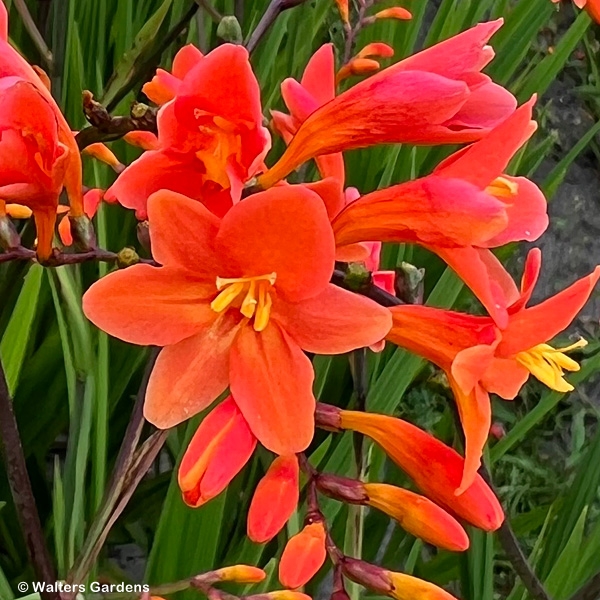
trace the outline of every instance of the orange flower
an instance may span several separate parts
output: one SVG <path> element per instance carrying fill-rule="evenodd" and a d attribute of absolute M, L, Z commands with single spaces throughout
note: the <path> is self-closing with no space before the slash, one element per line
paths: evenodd
<path fill-rule="evenodd" d="M 41 261 L 50 257 L 59 196 L 63 186 L 69 151 L 59 140 L 59 133 L 54 110 L 37 88 L 27 81 L 11 77 L 0 78 L 0 203 L 8 202 L 28 207 L 32 210 L 36 225 L 38 241 L 37 252 Z"/>
<path fill-rule="evenodd" d="M 271 111 L 274 127 L 288 145 L 301 125 L 316 109 L 334 99 L 336 87 L 335 76 L 335 64 L 333 44 L 329 43 L 322 46 L 311 58 L 307 64 L 300 82 L 292 78 L 285 79 L 281 85 L 281 90 L 284 101 L 291 115 L 275 111 Z M 332 177 L 343 185 L 345 175 L 343 155 L 339 152 L 334 154 L 315 156 L 316 163 L 323 178 Z"/>
<path fill-rule="evenodd" d="M 505 327 L 508 320 L 507 307 L 519 296 L 516 286 L 501 264 L 488 248 L 503 245 L 511 241 L 537 239 L 548 225 L 546 200 L 537 186 L 526 178 L 502 174 L 513 155 L 535 130 L 535 122 L 531 121 L 533 99 L 521 107 L 483 139 L 453 155 L 441 163 L 431 175 L 368 194 L 347 205 L 332 222 L 339 254 L 344 245 L 374 239 L 386 242 L 416 242 L 430 249 L 446 261 L 477 296 L 500 327 Z"/>
<path fill-rule="evenodd" d="M 65 148 L 63 164 L 64 173 L 63 178 L 73 215 L 79 217 L 83 215 L 82 186 L 82 169 L 80 153 L 70 127 L 51 94 L 46 84 L 39 75 L 8 42 L 8 15 L 4 2 L 0 0 L 0 81 L 5 78 L 18 78 L 26 81 L 33 85 L 50 107 L 57 121 L 58 133 L 58 140 Z M 42 246 L 42 258 L 46 258 L 47 250 Z M 47 229 L 50 225 L 49 218 L 43 226 Z M 7 89 L 7 83 L 1 84 L 3 91 Z M 33 109 L 30 114 L 33 120 L 35 111 Z M 0 91 L 0 96 L 4 92 Z M 44 231 L 44 236 L 48 236 Z"/>
<path fill-rule="evenodd" d="M 248 536 L 253 542 L 262 543 L 269 541 L 283 528 L 298 504 L 299 494 L 299 470 L 298 461 L 295 455 L 277 457 L 273 462 L 255 490 L 248 514 Z"/>
<path fill-rule="evenodd" d="M 324 525 L 320 520 L 307 525 L 297 534 L 290 538 L 283 551 L 279 566 L 279 581 L 286 587 L 294 589 L 304 585 L 316 574 L 326 560 L 326 533 Z"/>
<path fill-rule="evenodd" d="M 491 318 L 474 316 L 425 306 L 404 306 L 391 308 L 394 324 L 387 339 L 424 357 L 436 364 L 446 372 L 456 400 L 466 439 L 466 459 L 464 476 L 459 488 L 459 494 L 470 485 L 480 464 L 480 459 L 491 425 L 491 408 L 488 393 L 495 393 L 505 399 L 513 399 L 531 374 L 552 389 L 563 392 L 574 389 L 563 377 L 564 371 L 576 371 L 580 366 L 563 353 L 586 343 L 580 342 L 567 348 L 555 349 L 546 343 L 568 326 L 587 300 L 600 276 L 600 267 L 558 294 L 531 308 L 526 308 L 539 273 L 541 256 L 539 250 L 535 249 L 528 255 L 520 296 L 508 309 L 508 324 L 504 330 L 498 329 Z"/>
<path fill-rule="evenodd" d="M 451 515 L 431 501 L 424 497 L 407 490 L 395 486 L 378 483 L 365 483 L 364 488 L 369 499 L 367 504 L 384 512 L 399 522 L 404 529 L 415 536 L 438 547 L 453 551 L 463 551 L 469 548 L 469 539 L 463 528 Z"/>
<path fill-rule="evenodd" d="M 147 200 L 152 193 L 163 188 L 184 194 L 201 202 L 220 217 L 235 203 L 240 200 L 243 183 L 262 168 L 264 157 L 270 146 L 270 137 L 267 129 L 263 127 L 259 86 L 249 64 L 248 53 L 241 45 L 223 44 L 205 56 L 192 46 L 187 46 L 178 53 L 173 68 L 173 75 L 161 70 L 144 89 L 157 102 L 166 102 L 158 112 L 157 121 L 158 130 L 157 149 L 148 151 L 126 168 L 106 194 L 107 201 L 118 200 L 124 207 L 135 209 L 139 220 L 147 217 Z M 143 139 L 142 143 L 154 146 L 153 140 Z M 141 142 L 138 135 L 133 141 Z"/>
<path fill-rule="evenodd" d="M 328 283 L 334 266 L 334 240 L 327 215 L 320 197 L 300 186 L 285 186 L 254 195 L 233 207 L 221 221 L 196 201 L 166 190 L 153 194 L 148 204 L 151 242 L 154 257 L 162 266 L 137 265 L 108 275 L 92 286 L 82 301 L 88 318 L 108 333 L 132 343 L 163 346 L 149 382 L 145 406 L 145 417 L 160 428 L 172 427 L 206 408 L 228 386 L 249 427 L 262 444 L 279 455 L 291 454 L 304 450 L 312 439 L 314 426 L 313 369 L 304 351 L 322 354 L 338 354 L 379 341 L 390 329 L 391 319 L 388 309 Z"/>
<path fill-rule="evenodd" d="M 460 495 L 456 495 L 455 491 L 461 483 L 465 462 L 463 458 L 454 450 L 427 433 L 403 420 L 384 415 L 351 411 L 341 411 L 339 415 L 341 428 L 360 432 L 372 438 L 401 469 L 407 473 L 421 490 L 438 505 L 481 529 L 488 531 L 496 530 L 502 524 L 504 517 L 502 509 L 493 492 L 480 476 L 476 474 L 470 486 Z"/>
<path fill-rule="evenodd" d="M 204 418 L 189 444 L 179 468 L 178 481 L 185 503 L 193 507 L 199 507 L 218 495 L 230 482 L 244 466 L 252 455 L 257 442 L 231 396 L 230 396 Z"/>
<path fill-rule="evenodd" d="M 473 141 L 482 137 L 514 111 L 517 103 L 512 95 L 479 71 L 493 58 L 493 51 L 486 43 L 503 22 L 499 21 L 482 24 L 398 63 L 361 82 L 320 107 L 313 105 L 282 157 L 273 167 L 257 179 L 257 185 L 264 189 L 273 186 L 297 167 L 311 158 L 375 144 L 390 143 L 437 144 Z M 308 101 L 303 107 L 305 111 L 311 108 Z"/>

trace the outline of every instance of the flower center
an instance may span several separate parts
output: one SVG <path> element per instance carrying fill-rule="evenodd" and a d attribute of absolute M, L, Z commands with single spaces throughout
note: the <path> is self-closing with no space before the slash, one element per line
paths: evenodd
<path fill-rule="evenodd" d="M 512 198 L 518 194 L 518 184 L 503 177 L 498 177 L 486 188 L 486 192 L 498 198 Z"/>
<path fill-rule="evenodd" d="M 211 308 L 216 312 L 220 313 L 233 305 L 239 308 L 240 312 L 249 319 L 254 318 L 254 329 L 259 332 L 265 329 L 269 320 L 272 304 L 270 291 L 276 280 L 276 272 L 255 277 L 233 278 L 225 278 L 217 277 L 216 286 L 219 293 L 211 303 Z"/>
<path fill-rule="evenodd" d="M 582 339 L 568 347 L 556 349 L 547 344 L 540 344 L 526 351 L 520 352 L 515 356 L 516 360 L 530 372 L 535 377 L 550 388 L 560 392 L 567 392 L 571 391 L 575 388 L 564 379 L 564 371 L 569 371 L 574 372 L 580 370 L 580 365 L 575 361 L 567 356 L 565 353 L 583 347 L 587 345 L 587 341 Z"/>

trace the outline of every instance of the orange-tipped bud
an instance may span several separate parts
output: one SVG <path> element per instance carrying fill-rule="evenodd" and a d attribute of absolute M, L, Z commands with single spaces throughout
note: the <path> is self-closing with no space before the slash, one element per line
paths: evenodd
<path fill-rule="evenodd" d="M 245 596 L 245 600 L 312 600 L 311 597 L 306 594 L 299 592 L 288 590 L 275 590 L 277 591 L 267 592 L 267 593 Z"/>
<path fill-rule="evenodd" d="M 136 130 L 128 133 L 123 137 L 124 141 L 133 146 L 138 147 L 144 150 L 157 150 L 159 146 L 157 135 L 149 131 Z"/>
<path fill-rule="evenodd" d="M 183 457 L 178 474 L 178 481 L 185 503 L 193 507 L 199 507 L 220 493 L 243 467 L 249 459 L 256 446 L 257 441 L 231 396 L 229 396 L 203 420 L 193 437 Z"/>
<path fill-rule="evenodd" d="M 282 554 L 279 567 L 279 580 L 285 587 L 294 589 L 304 585 L 316 574 L 325 561 L 326 555 L 326 534 L 324 525 L 321 521 L 308 524 L 297 534 L 290 538 Z"/>
<path fill-rule="evenodd" d="M 498 529 L 504 520 L 502 507 L 493 492 L 481 477 L 477 475 L 472 485 L 459 495 L 454 494 L 461 482 L 464 468 L 464 459 L 454 450 L 424 431 L 403 420 L 383 415 L 352 411 L 340 411 L 341 428 L 360 432 L 370 437 L 382 447 L 391 460 L 407 473 L 424 493 L 439 505 L 483 530 L 490 531 Z"/>
<path fill-rule="evenodd" d="M 6 214 L 15 219 L 26 219 L 32 217 L 33 211 L 28 207 L 23 205 L 17 204 L 5 204 L 5 214 Z"/>
<path fill-rule="evenodd" d="M 386 43 L 379 42 L 375 42 L 366 45 L 357 55 L 357 58 L 366 58 L 376 56 L 384 58 L 391 58 L 394 54 L 394 49 Z"/>
<path fill-rule="evenodd" d="M 102 162 L 110 166 L 115 172 L 120 173 L 125 169 L 125 166 L 120 162 L 116 156 L 105 144 L 99 142 L 87 146 L 83 151 L 83 153 L 93 157 Z"/>
<path fill-rule="evenodd" d="M 388 595 L 397 600 L 457 600 L 455 597 L 441 588 L 431 583 L 402 573 L 392 572 L 387 572 L 390 578 L 394 589 Z"/>
<path fill-rule="evenodd" d="M 215 581 L 230 581 L 238 583 L 257 583 L 264 580 L 267 574 L 261 569 L 257 567 L 246 565 L 235 565 L 218 569 L 214 573 L 216 578 Z"/>
<path fill-rule="evenodd" d="M 389 18 L 401 20 L 408 20 L 412 19 L 412 15 L 407 9 L 400 7 L 392 7 L 378 12 L 374 15 L 376 19 L 389 19 Z"/>
<path fill-rule="evenodd" d="M 348 0 L 335 0 L 341 17 L 343 22 L 347 24 L 349 23 L 349 4 Z"/>
<path fill-rule="evenodd" d="M 365 483 L 364 487 L 369 499 L 367 504 L 384 512 L 399 522 L 404 529 L 413 535 L 438 547 L 453 551 L 465 551 L 469 546 L 469 539 L 463 527 L 449 514 L 433 502 L 422 496 L 407 490 L 391 485 L 375 483 Z"/>
<path fill-rule="evenodd" d="M 267 472 L 257 486 L 249 510 L 247 526 L 248 537 L 254 542 L 261 543 L 269 541 L 283 528 L 298 504 L 299 492 L 299 470 L 298 461 L 295 455 L 277 457 L 270 466 Z"/>
<path fill-rule="evenodd" d="M 338 84 L 345 79 L 353 75 L 361 75 L 371 73 L 379 70 L 380 65 L 376 60 L 367 58 L 354 58 L 340 68 L 336 76 L 336 83 Z"/>

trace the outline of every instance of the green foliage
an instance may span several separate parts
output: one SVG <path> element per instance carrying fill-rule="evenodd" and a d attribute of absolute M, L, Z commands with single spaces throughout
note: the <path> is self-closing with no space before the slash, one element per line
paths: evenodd
<path fill-rule="evenodd" d="M 44 521 L 62 578 L 72 565 L 100 501 L 128 419 L 146 353 L 142 350 L 111 340 L 88 324 L 81 310 L 81 293 L 107 268 L 100 266 L 63 267 L 46 273 L 38 266 L 4 265 L 0 269 L 0 354 L 7 374 Z M 192 8 L 192 0 L 65 0 L 54 4 L 44 29 L 57 64 L 51 81 L 73 128 L 84 126 L 80 103 L 82 89 L 89 89 L 124 115 L 133 99 L 142 99 L 140 87 L 158 65 L 168 66 L 177 48 L 190 41 L 205 49 L 214 47 L 216 27 L 201 9 L 196 12 L 189 25 L 162 51 L 162 42 Z M 263 548 L 246 540 L 244 518 L 254 485 L 269 461 L 260 453 L 228 489 L 202 509 L 193 510 L 182 504 L 174 470 L 144 483 L 131 504 L 142 508 L 126 510 L 107 545 L 134 540 L 149 554 L 146 576 L 151 583 L 166 583 L 224 563 L 266 564 L 274 586 L 277 578 L 274 558 L 281 554 L 285 535 Z M 551 55 L 540 49 L 539 33 L 554 17 L 550 0 L 412 0 L 412 22 L 380 21 L 362 31 L 359 45 L 382 40 L 395 47 L 397 60 L 488 17 L 506 16 L 505 26 L 492 41 L 497 55 L 488 72 L 524 100 L 538 92 L 543 110 L 545 92 L 589 33 L 589 18 L 582 13 L 563 34 Z M 551 503 L 536 507 L 534 515 L 512 515 L 533 545 L 532 561 L 555 600 L 565 599 L 600 569 L 600 529 L 596 494 L 600 481 L 600 436 L 598 432 L 576 463 L 569 487 L 556 493 L 550 480 Z M 443 552 L 435 554 L 380 515 L 367 514 L 363 556 L 444 584 L 459 581 L 463 600 L 494 600 L 494 575 L 505 563 L 494 536 L 471 530 L 472 548 L 462 557 Z M 256 50 L 251 60 L 261 85 L 265 111 L 283 106 L 278 85 L 288 76 L 298 77 L 317 46 L 331 40 L 341 49 L 341 26 L 333 0 L 312 0 L 282 14 Z M 367 191 L 426 174 L 449 150 L 395 146 L 351 152 L 347 157 L 348 184 Z M 369 410 L 391 414 L 403 410 L 402 404 L 426 377 L 424 361 L 400 349 L 370 356 Z M 464 285 L 434 257 L 421 250 L 403 246 L 384 249 L 384 267 L 393 268 L 406 260 L 426 269 L 427 304 L 448 308 L 465 305 Z M 0 473 L 0 507 L 0 599 L 12 600 L 15 582 L 32 578 L 14 518 L 4 473 Z M 544 392 L 530 411 L 516 419 L 507 435 L 491 448 L 489 462 L 493 468 L 535 434 L 565 397 L 555 392 Z M 315 358 L 317 396 L 338 404 L 354 401 L 347 357 Z M 351 435 L 316 438 L 311 461 L 328 471 L 349 475 L 353 471 Z M 95 221 L 101 246 L 114 250 L 135 242 L 132 216 L 112 207 L 103 207 Z M 551 197 L 571 165 L 600 131 L 598 123 L 545 177 L 544 189 Z M 518 172 L 534 177 L 553 144 L 543 129 L 520 157 Z M 342 505 L 329 501 L 324 507 L 339 545 L 348 547 L 357 535 Z M 369 448 L 369 479 L 400 482 L 400 475 L 376 448 Z M 39 57 L 13 6 L 11 10 L 11 39 L 34 63 Z M 242 26 L 246 38 L 264 12 L 268 0 L 245 2 Z M 198 420 L 171 435 L 168 446 L 175 466 Z M 107 168 L 86 162 L 87 184 L 106 188 L 115 176 Z M 600 370 L 600 354 L 590 354 L 571 381 L 581 384 Z M 439 436 L 448 439 L 451 417 L 446 403 L 430 424 Z M 123 162 L 130 162 L 137 153 L 120 142 L 112 146 Z M 440 395 L 428 381 L 420 393 L 438 407 Z M 510 600 L 527 598 L 519 582 L 510 577 Z M 114 575 L 105 550 L 100 559 L 96 574 Z M 215 1 L 218 11 L 230 15 L 233 1 Z M 68 436 L 66 452 L 54 449 L 57 436 Z M 35 17 L 45 3 L 29 2 Z M 44 473 L 53 470 L 50 484 Z"/>

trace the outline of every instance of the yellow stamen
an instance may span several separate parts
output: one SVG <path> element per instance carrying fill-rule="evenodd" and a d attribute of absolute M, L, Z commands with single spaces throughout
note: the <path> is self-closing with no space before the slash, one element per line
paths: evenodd
<path fill-rule="evenodd" d="M 569 392 L 575 388 L 564 379 L 564 371 L 574 372 L 580 370 L 580 365 L 564 353 L 587 346 L 587 341 L 581 338 L 579 341 L 564 348 L 554 348 L 547 344 L 540 344 L 526 351 L 520 352 L 515 356 L 517 361 L 539 380 L 550 388 L 560 392 Z"/>
<path fill-rule="evenodd" d="M 272 305 L 272 300 L 269 289 L 276 283 L 276 273 L 267 274 L 255 277 L 235 278 L 226 278 L 216 277 L 216 288 L 220 292 L 211 304 L 211 308 L 217 312 L 221 312 L 234 304 L 239 307 L 240 312 L 248 319 L 254 318 L 254 330 L 259 331 L 264 330 L 268 324 Z M 246 294 L 240 304 L 239 299 L 242 294 Z"/>
<path fill-rule="evenodd" d="M 504 177 L 498 177 L 486 188 L 486 192 L 498 198 L 512 198 L 518 194 L 518 184 Z"/>

